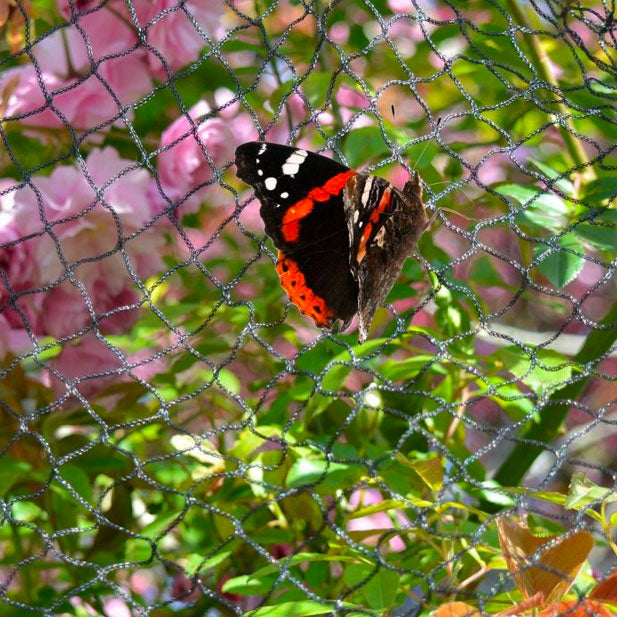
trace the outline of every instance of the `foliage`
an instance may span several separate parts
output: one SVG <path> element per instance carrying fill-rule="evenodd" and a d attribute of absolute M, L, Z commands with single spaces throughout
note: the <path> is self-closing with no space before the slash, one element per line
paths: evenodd
<path fill-rule="evenodd" d="M 614 425 L 617 230 L 615 210 L 614 44 L 602 3 L 589 8 L 566 2 L 560 15 L 530 3 L 389 0 L 336 2 L 253 1 L 165 3 L 168 13 L 114 0 L 99 5 L 89 2 L 38 3 L 9 5 L 11 22 L 0 77 L 3 141 L 0 205 L 0 510 L 0 614 L 19 615 L 229 615 L 268 616 L 428 614 L 435 609 L 499 614 L 535 595 L 516 585 L 494 514 L 525 510 L 534 538 L 585 527 L 592 532 L 602 573 L 615 568 L 615 452 L 608 429 Z M 236 144 L 258 137 L 319 150 L 402 184 L 413 167 L 422 175 L 427 209 L 437 212 L 435 223 L 419 242 L 420 261 L 411 259 L 376 317 L 370 339 L 359 345 L 356 331 L 320 333 L 287 302 L 275 276 L 273 247 L 264 235 L 252 195 L 236 177 L 231 160 Z M 598 584 L 585 554 L 550 605 L 518 606 L 522 613 L 588 595 L 613 611 L 616 600 Z M 58 33 L 75 46 L 65 74 L 44 73 L 60 116 L 52 115 L 32 67 Z M 105 53 L 95 43 L 78 67 L 72 19 L 91 34 L 101 16 L 119 21 Z M 55 253 L 54 233 L 68 253 L 57 274 L 45 280 L 40 273 Z M 120 106 L 87 80 L 96 71 L 122 92 Z M 105 72 L 106 56 L 135 63 L 121 75 Z M 73 209 L 51 216 L 59 192 Z M 106 224 L 88 226 L 99 210 L 109 215 Z M 184 48 L 165 36 L 177 26 Z M 28 224 L 12 215 L 30 206 Z M 34 185 L 40 198 L 22 198 Z M 112 169 L 102 180 L 91 172 Z"/>

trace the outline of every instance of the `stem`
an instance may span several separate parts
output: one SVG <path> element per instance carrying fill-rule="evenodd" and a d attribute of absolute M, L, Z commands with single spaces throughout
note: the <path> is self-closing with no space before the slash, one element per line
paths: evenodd
<path fill-rule="evenodd" d="M 588 164 L 588 159 L 581 141 L 572 134 L 575 130 L 569 108 L 564 102 L 555 99 L 556 106 L 566 126 L 559 124 L 559 129 L 566 145 L 573 167 L 584 166 Z M 551 69 L 551 62 L 540 41 L 536 34 L 523 32 L 522 35 L 527 45 L 529 56 L 540 77 L 554 88 L 559 89 L 559 84 Z M 518 0 L 506 0 L 508 7 L 516 22 L 527 29 L 532 30 Z M 588 168 L 587 173 L 589 179 L 595 178 L 595 173 L 592 168 Z"/>
<path fill-rule="evenodd" d="M 22 578 L 24 585 L 24 591 L 26 599 L 30 602 L 34 599 L 33 592 L 34 588 L 35 588 L 30 569 L 29 570 L 29 565 L 26 565 L 20 569 L 20 575 Z M 22 540 L 20 535 L 18 526 L 11 524 L 11 530 L 13 538 L 13 543 L 15 551 L 18 557 L 18 561 L 22 561 L 26 558 L 26 554 L 23 548 Z"/>
<path fill-rule="evenodd" d="M 278 85 L 280 88 L 283 84 L 280 74 L 276 65 L 276 58 L 272 55 L 269 62 Z M 284 103 L 287 118 L 287 122 L 290 135 L 292 134 L 294 128 L 290 108 L 288 104 L 288 96 Z M 265 29 L 262 24 L 260 30 L 263 36 L 263 42 L 266 49 L 271 54 L 271 50 L 269 45 Z M 258 19 L 260 19 L 261 13 L 261 8 L 259 0 L 255 0 L 255 7 Z"/>
<path fill-rule="evenodd" d="M 466 408 L 466 404 L 470 397 L 471 399 L 471 394 L 468 388 L 468 384 L 466 384 L 463 389 L 461 395 L 461 401 L 456 414 L 456 417 L 454 417 L 448 429 L 444 444 L 446 444 L 453 438 L 457 428 L 461 420 L 464 415 Z"/>
<path fill-rule="evenodd" d="M 65 29 L 61 29 L 61 35 L 62 45 L 64 49 L 67 65 L 67 73 L 66 77 L 80 77 L 78 72 L 73 65 L 69 47 Z"/>
<path fill-rule="evenodd" d="M 611 533 L 610 524 L 607 519 L 606 512 L 606 508 L 607 502 L 606 500 L 601 503 L 601 514 L 602 524 L 606 539 L 609 545 L 613 552 L 617 555 L 617 546 L 613 540 Z"/>

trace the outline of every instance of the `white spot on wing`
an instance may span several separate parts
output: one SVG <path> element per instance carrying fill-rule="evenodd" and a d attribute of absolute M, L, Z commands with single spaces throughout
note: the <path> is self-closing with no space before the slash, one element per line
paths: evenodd
<path fill-rule="evenodd" d="M 267 147 L 267 146 L 264 142 L 261 146 L 259 151 L 258 152 L 258 156 L 263 154 L 266 151 Z"/>
<path fill-rule="evenodd" d="M 293 152 L 287 159 L 282 167 L 282 171 L 283 175 L 293 176 L 298 172 L 300 167 L 308 155 L 308 152 L 304 150 L 298 150 Z"/>
<path fill-rule="evenodd" d="M 280 197 L 283 199 L 285 199 L 289 197 L 289 193 L 288 192 L 285 192 L 281 193 Z"/>
<path fill-rule="evenodd" d="M 355 210 L 353 219 L 354 223 L 357 223 L 359 218 L 359 211 L 357 210 Z"/>
<path fill-rule="evenodd" d="M 267 190 L 272 191 L 276 188 L 277 183 L 277 179 L 273 177 L 268 177 L 265 181 L 265 186 Z"/>
<path fill-rule="evenodd" d="M 294 165 L 286 163 L 287 164 L 284 164 L 282 169 L 283 175 L 294 176 L 299 170 L 300 165 Z"/>
<path fill-rule="evenodd" d="M 369 176 L 365 184 L 361 200 L 362 205 L 365 206 L 367 204 L 373 184 L 374 180 L 373 176 Z"/>
<path fill-rule="evenodd" d="M 257 174 L 260 176 L 263 176 L 263 171 L 261 170 L 257 170 Z"/>

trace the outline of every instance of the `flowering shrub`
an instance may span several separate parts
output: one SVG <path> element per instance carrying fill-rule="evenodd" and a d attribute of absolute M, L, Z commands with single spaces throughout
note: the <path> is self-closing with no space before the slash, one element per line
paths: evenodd
<path fill-rule="evenodd" d="M 591 608 L 607 617 L 615 605 L 614 436 L 617 232 L 615 214 L 613 21 L 604 4 L 548 3 L 358 0 L 327 3 L 284 0 L 61 0 L 46 2 L 0 0 L 3 52 L 0 68 L 1 152 L 0 217 L 0 616 L 134 616 L 420 615 L 557 613 Z M 321 332 L 287 302 L 273 267 L 276 257 L 251 192 L 235 175 L 234 150 L 242 142 L 260 139 L 295 144 L 387 178 L 400 188 L 417 169 L 432 223 L 376 317 L 369 339 L 359 346 L 354 323 L 346 332 Z M 503 532 L 513 509 L 529 515 Z"/>

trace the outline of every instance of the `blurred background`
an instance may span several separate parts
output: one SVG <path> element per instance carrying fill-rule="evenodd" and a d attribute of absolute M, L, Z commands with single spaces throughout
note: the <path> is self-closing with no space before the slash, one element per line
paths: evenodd
<path fill-rule="evenodd" d="M 424 615 L 455 599 L 493 615 L 535 595 L 513 575 L 495 517 L 522 514 L 536 536 L 588 530 L 594 537 L 589 559 L 561 568 L 567 549 L 550 566 L 575 585 L 550 598 L 583 597 L 615 568 L 616 432 L 617 245 L 616 64 L 614 5 L 610 2 L 483 0 L 1 0 L 0 139 L 0 615 L 139 617 L 143 616 Z M 233 150 L 249 139 L 299 145 L 403 185 L 414 169 L 422 176 L 426 208 L 437 217 L 374 320 L 368 341 L 358 346 L 356 326 L 343 333 L 320 331 L 289 302 L 275 275 L 275 249 L 265 234 L 252 191 L 234 175 Z"/>

